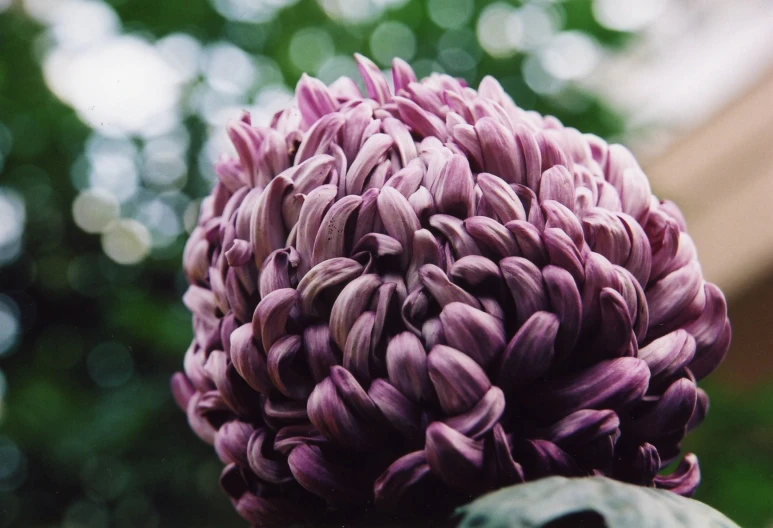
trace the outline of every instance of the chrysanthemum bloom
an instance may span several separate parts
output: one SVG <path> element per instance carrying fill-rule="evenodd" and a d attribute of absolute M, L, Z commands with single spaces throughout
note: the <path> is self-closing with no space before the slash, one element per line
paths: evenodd
<path fill-rule="evenodd" d="M 218 180 L 185 249 L 184 263 L 190 287 L 183 299 L 194 315 L 195 338 L 185 357 L 185 372 L 173 377 L 173 392 L 196 434 L 213 445 L 225 467 L 220 482 L 241 515 L 256 525 L 286 524 L 303 516 L 347 515 L 368 510 L 407 511 L 412 506 L 439 513 L 492 489 L 548 475 L 601 475 L 690 495 L 700 480 L 696 456 L 688 453 L 672 475 L 657 474 L 680 455 L 680 441 L 707 413 L 708 397 L 695 383 L 717 367 L 729 347 L 730 330 L 722 291 L 703 280 L 694 245 L 677 206 L 652 196 L 648 180 L 628 150 L 516 106 L 493 78 L 485 77 L 477 91 L 444 74 L 418 81 L 404 61 L 394 61 L 393 90 L 372 61 L 357 57 L 368 95 L 345 77 L 328 86 L 304 75 L 296 89 L 298 106 L 277 113 L 269 127 L 253 127 L 247 114 L 227 128 L 239 157 L 217 163 Z"/>

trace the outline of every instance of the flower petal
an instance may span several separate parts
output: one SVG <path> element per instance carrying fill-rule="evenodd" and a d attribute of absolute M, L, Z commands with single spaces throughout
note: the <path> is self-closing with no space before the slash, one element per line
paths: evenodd
<path fill-rule="evenodd" d="M 509 257 L 501 260 L 499 264 L 501 271 L 516 305 L 516 319 L 519 326 L 525 322 L 532 314 L 538 311 L 547 309 L 547 297 L 543 284 L 541 271 L 530 261 L 521 257 Z"/>
<path fill-rule="evenodd" d="M 480 366 L 467 355 L 453 348 L 442 345 L 435 345 L 427 357 L 427 364 L 429 377 L 437 393 L 441 407 L 446 414 L 453 415 L 460 414 L 474 407 L 490 388 L 491 384 L 486 374 Z"/>
<path fill-rule="evenodd" d="M 497 385 L 507 392 L 513 388 L 537 378 L 546 373 L 552 365 L 555 354 L 555 342 L 559 326 L 559 319 L 553 313 L 538 311 L 531 315 L 515 334 L 503 352 L 498 370 Z"/>
<path fill-rule="evenodd" d="M 482 441 L 474 441 L 441 422 L 434 422 L 428 426 L 426 431 L 425 450 L 428 465 L 434 474 L 451 486 L 461 488 L 474 488 L 480 484 L 480 475 L 483 470 L 484 454 Z"/>
<path fill-rule="evenodd" d="M 443 329 L 446 342 L 451 346 L 465 353 L 483 367 L 487 367 L 493 359 L 497 357 L 505 347 L 505 330 L 502 321 L 482 311 L 460 302 L 452 302 L 444 307 L 440 314 L 440 319 L 443 325 Z"/>

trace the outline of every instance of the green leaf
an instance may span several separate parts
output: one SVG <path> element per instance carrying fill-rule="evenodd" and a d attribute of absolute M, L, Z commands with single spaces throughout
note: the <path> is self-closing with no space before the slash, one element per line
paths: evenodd
<path fill-rule="evenodd" d="M 719 512 L 700 502 L 679 496 L 667 491 L 631 485 L 602 477 L 577 478 L 552 477 L 513 486 L 488 494 L 457 510 L 456 516 L 462 518 L 458 528 L 557 528 L 561 526 L 572 526 L 616 528 L 620 527 L 631 528 L 687 527 L 704 528 L 739 528 L 736 524 Z"/>

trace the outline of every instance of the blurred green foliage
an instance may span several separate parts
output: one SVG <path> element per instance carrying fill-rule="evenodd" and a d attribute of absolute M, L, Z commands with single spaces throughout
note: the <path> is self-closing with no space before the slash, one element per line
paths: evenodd
<path fill-rule="evenodd" d="M 15 302 L 22 332 L 17 344 L 0 359 L 0 432 L 0 527 L 194 527 L 243 525 L 216 484 L 221 465 L 210 448 L 197 440 L 168 393 L 168 377 L 182 366 L 182 357 L 192 335 L 189 315 L 179 300 L 185 284 L 179 268 L 184 237 L 135 266 L 119 266 L 102 253 L 98 237 L 81 232 L 72 221 L 71 205 L 77 193 L 70 175 L 91 133 L 71 109 L 52 94 L 44 81 L 40 61 L 43 29 L 16 4 L 0 16 L 0 123 L 9 130 L 13 148 L 0 158 L 0 185 L 20 193 L 27 207 L 23 252 L 0 270 L 0 292 Z M 263 24 L 225 19 L 203 1 L 169 0 L 110 0 L 127 32 L 153 39 L 184 31 L 202 42 L 229 41 L 250 53 L 273 58 L 290 87 L 302 74 L 290 57 L 288 36 L 305 27 L 325 28 L 332 37 L 336 54 L 371 53 L 369 39 L 377 24 L 387 19 L 403 22 L 416 35 L 416 60 L 437 58 L 436 44 L 445 32 L 428 18 L 424 1 L 408 2 L 363 25 L 344 25 L 329 18 L 313 0 L 300 0 Z M 745 526 L 762 526 L 773 517 L 773 392 L 739 396 L 711 386 L 712 410 L 708 423 L 688 440 L 688 448 L 700 454 L 705 483 L 698 496 Z M 623 131 L 623 121 L 594 97 L 570 86 L 558 98 L 536 94 L 521 77 L 522 54 L 499 60 L 485 54 L 474 39 L 465 44 L 478 59 L 467 80 L 475 86 L 484 74 L 495 75 L 521 106 L 557 116 L 565 123 L 609 138 Z M 559 5 L 565 28 L 586 31 L 611 50 L 622 46 L 630 36 L 603 28 L 594 20 L 588 0 L 570 0 Z M 197 175 L 196 157 L 207 131 L 200 117 L 191 114 L 184 121 L 190 135 L 188 182 L 183 190 L 194 199 L 208 192 L 208 183 Z M 492 2 L 477 2 L 468 26 L 473 26 L 481 10 Z M 106 345 L 112 353 L 99 355 L 95 350 Z"/>

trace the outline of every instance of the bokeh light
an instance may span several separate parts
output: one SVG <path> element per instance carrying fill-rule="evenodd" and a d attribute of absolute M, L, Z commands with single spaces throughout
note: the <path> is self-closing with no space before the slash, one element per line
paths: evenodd
<path fill-rule="evenodd" d="M 390 65 L 393 57 L 398 57 L 409 62 L 414 57 L 416 50 L 416 40 L 412 30 L 406 25 L 396 21 L 387 21 L 378 25 L 371 35 L 370 40 L 370 48 L 372 57 L 379 63 L 385 66 Z"/>
<path fill-rule="evenodd" d="M 438 26 L 447 29 L 453 29 L 460 28 L 466 25 L 473 13 L 475 8 L 473 0 L 429 0 L 427 5 L 429 18 Z"/>
<path fill-rule="evenodd" d="M 19 308 L 12 298 L 4 294 L 0 294 L 0 357 L 9 354 L 14 348 L 18 341 L 20 332 L 19 313 Z"/>
<path fill-rule="evenodd" d="M 115 388 L 120 386 L 127 382 L 132 375 L 134 368 L 134 363 L 131 354 L 126 346 L 115 342 L 106 342 L 98 345 L 90 352 L 87 361 L 87 366 L 89 374 L 94 382 L 100 387 L 105 388 Z"/>
<path fill-rule="evenodd" d="M 609 29 L 621 31 L 635 31 L 645 27 L 663 13 L 670 0 L 649 0 L 645 1 L 635 0 L 593 0 L 593 13 L 597 21 Z"/>
<path fill-rule="evenodd" d="M 334 54 L 335 48 L 333 40 L 330 34 L 323 28 L 309 27 L 297 30 L 292 36 L 289 43 L 289 56 L 298 71 L 314 74 L 318 71 L 323 62 Z"/>
<path fill-rule="evenodd" d="M 106 255 L 119 264 L 131 265 L 141 262 L 148 254 L 152 246 L 152 239 L 147 227 L 134 219 L 123 219 L 113 224 L 111 228 L 103 233 L 101 239 L 102 247 Z"/>
<path fill-rule="evenodd" d="M 0 266 L 8 263 L 15 259 L 20 253 L 23 232 L 26 219 L 26 213 L 22 197 L 17 192 L 5 187 L 0 187 Z"/>
<path fill-rule="evenodd" d="M 117 219 L 120 212 L 120 205 L 117 199 L 110 191 L 100 188 L 92 188 L 81 192 L 73 203 L 72 209 L 74 221 L 80 228 L 89 233 L 100 233 L 108 229 Z"/>
<path fill-rule="evenodd" d="M 5 436 L 0 436 L 0 491 L 11 491 L 17 489 L 24 481 L 27 475 L 27 463 L 24 455 L 17 445 L 9 438 Z"/>

